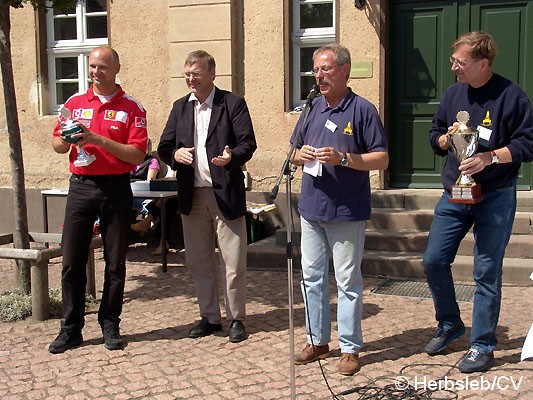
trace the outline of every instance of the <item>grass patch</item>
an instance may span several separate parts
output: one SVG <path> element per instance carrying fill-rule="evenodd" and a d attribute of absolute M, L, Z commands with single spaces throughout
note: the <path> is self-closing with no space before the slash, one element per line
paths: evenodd
<path fill-rule="evenodd" d="M 31 315 L 31 294 L 25 295 L 20 288 L 13 291 L 0 294 L 0 322 L 11 322 L 23 320 Z M 50 318 L 61 318 L 62 314 L 62 296 L 61 289 L 53 288 L 49 288 L 50 306 Z M 96 303 L 96 299 L 86 293 L 86 306 Z"/>

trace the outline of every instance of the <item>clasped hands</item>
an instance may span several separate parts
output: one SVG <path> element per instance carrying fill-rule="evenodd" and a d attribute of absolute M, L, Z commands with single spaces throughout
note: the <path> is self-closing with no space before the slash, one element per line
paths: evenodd
<path fill-rule="evenodd" d="M 322 164 L 339 165 L 343 156 L 339 151 L 332 147 L 327 147 L 317 148 L 307 145 L 303 145 L 299 151 L 300 159 L 304 162 L 311 162 L 315 160 Z"/>

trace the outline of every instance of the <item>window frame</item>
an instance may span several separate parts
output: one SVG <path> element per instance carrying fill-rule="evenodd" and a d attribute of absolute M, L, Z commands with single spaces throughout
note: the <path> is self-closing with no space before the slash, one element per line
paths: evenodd
<path fill-rule="evenodd" d="M 293 28 L 291 37 L 292 47 L 292 71 L 291 69 L 292 86 L 291 105 L 293 109 L 297 109 L 305 103 L 305 99 L 300 99 L 301 87 L 301 77 L 314 77 L 311 71 L 301 71 L 301 65 L 300 61 L 302 48 L 317 48 L 336 41 L 337 2 L 337 0 L 292 0 L 292 24 Z M 330 3 L 332 6 L 332 26 L 320 28 L 300 28 L 300 6 L 303 4 L 325 4 Z"/>
<path fill-rule="evenodd" d="M 47 51 L 49 102 L 50 105 L 49 110 L 50 114 L 57 113 L 62 103 L 58 103 L 57 83 L 71 83 L 78 82 L 78 92 L 85 92 L 90 86 L 90 81 L 88 77 L 88 57 L 91 51 L 96 47 L 109 44 L 109 5 L 106 1 L 106 11 L 93 12 L 87 13 L 87 0 L 78 0 L 76 6 L 75 13 L 55 15 L 51 9 L 46 13 Z M 62 40 L 55 40 L 55 34 L 54 23 L 56 19 L 62 19 L 64 18 L 75 18 L 76 24 L 76 39 Z M 78 77 L 74 79 L 57 78 L 56 73 L 56 60 L 60 58 L 76 58 L 78 66 Z M 92 17 L 101 16 L 105 16 L 107 20 L 107 34 L 105 38 L 87 39 L 87 20 L 88 16 Z M 51 8 L 51 3 L 47 0 L 47 6 Z"/>

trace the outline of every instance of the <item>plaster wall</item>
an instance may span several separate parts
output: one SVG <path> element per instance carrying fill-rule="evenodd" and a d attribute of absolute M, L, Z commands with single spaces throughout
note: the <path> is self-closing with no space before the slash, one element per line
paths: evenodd
<path fill-rule="evenodd" d="M 217 74 L 215 82 L 220 88 L 232 90 L 245 97 L 249 107 L 257 137 L 258 150 L 247 166 L 253 178 L 253 191 L 268 192 L 272 189 L 284 160 L 290 136 L 300 113 L 291 112 L 287 99 L 290 80 L 287 57 L 290 44 L 289 0 L 109 0 L 110 43 L 120 54 L 122 67 L 117 80 L 129 94 L 141 102 L 147 110 L 149 136 L 156 147 L 173 102 L 188 92 L 182 75 L 184 59 L 191 50 L 204 49 L 214 55 L 217 62 Z M 48 90 L 38 75 L 37 62 L 36 18 L 31 6 L 11 11 L 12 23 L 12 48 L 19 119 L 22 138 L 26 188 L 37 192 L 41 189 L 68 186 L 68 162 L 66 156 L 57 154 L 51 148 L 51 133 L 56 122 L 56 115 L 42 115 L 42 94 Z M 348 82 L 355 92 L 369 99 L 382 113 L 383 89 L 381 29 L 383 17 L 380 7 L 382 0 L 368 0 L 364 10 L 354 8 L 353 0 L 338 0 L 337 19 L 337 39 L 351 50 L 352 61 L 372 62 L 372 77 L 352 79 Z M 5 115 L 3 94 L 0 98 L 0 158 L 6 165 L 0 172 L 0 188 L 11 190 L 11 168 L 9 164 L 9 145 Z M 40 223 L 39 204 L 28 204 L 30 213 Z M 375 188 L 382 186 L 379 172 L 372 172 L 372 183 Z M 298 171 L 294 184 L 294 192 L 298 191 L 300 175 Z M 0 199 L 10 204 L 11 200 L 4 197 Z"/>
<path fill-rule="evenodd" d="M 290 107 L 285 100 L 290 81 L 286 68 L 285 49 L 290 48 L 290 26 L 283 21 L 292 1 L 244 0 L 244 42 L 246 99 L 251 111 L 259 149 L 247 166 L 253 177 L 253 190 L 270 191 L 275 183 L 284 161 L 289 144 L 289 138 L 301 113 L 289 111 Z M 362 61 L 372 63 L 372 76 L 368 78 L 353 78 L 347 83 L 356 93 L 367 98 L 381 112 L 382 92 L 381 83 L 383 79 L 381 68 L 382 48 L 380 33 L 382 19 L 380 1 L 368 1 L 364 10 L 356 9 L 352 0 L 338 0 L 337 5 L 337 41 L 349 49 L 352 57 L 352 63 Z M 383 188 L 382 171 L 371 171 L 372 188 Z M 298 190 L 301 179 L 301 172 L 297 171 L 294 182 L 294 190 Z M 281 186 L 280 191 L 286 190 Z"/>
<path fill-rule="evenodd" d="M 254 125 L 258 149 L 252 159 L 247 166 L 253 178 L 253 189 L 269 191 L 275 183 L 284 161 L 289 144 L 289 139 L 300 113 L 287 113 L 289 105 L 285 103 L 286 88 L 290 85 L 289 78 L 286 74 L 284 58 L 284 48 L 289 45 L 287 36 L 288 28 L 284 26 L 284 14 L 287 5 L 286 1 L 273 2 L 266 0 L 246 0 L 244 12 L 244 48 L 246 100 L 249 106 Z"/>
<path fill-rule="evenodd" d="M 141 102 L 147 111 L 149 136 L 156 144 L 167 118 L 171 101 L 168 89 L 169 72 L 168 29 L 168 1 L 135 0 L 114 0 L 109 8 L 110 28 L 109 42 L 119 53 L 121 61 L 121 70 L 117 79 L 127 93 Z M 21 9 L 11 9 L 12 29 L 12 52 L 19 120 L 23 147 L 24 168 L 27 188 L 66 187 L 68 180 L 68 159 L 65 155 L 57 154 L 51 149 L 51 134 L 56 122 L 56 115 L 43 115 L 39 113 L 41 97 L 40 92 L 48 90 L 37 74 L 37 58 L 35 26 L 35 13 L 29 5 Z M 0 157 L 7 163 L 9 156 L 9 144 L 5 119 L 4 97 L 0 95 Z M 0 187 L 11 187 L 11 168 L 7 165 L 0 172 Z"/>
<path fill-rule="evenodd" d="M 49 136 L 57 118 L 50 116 L 43 116 L 39 114 L 40 100 L 40 83 L 37 78 L 37 66 L 35 20 L 33 7 L 27 6 L 22 9 L 11 9 L 11 35 L 13 67 L 15 76 L 14 82 L 23 152 L 24 166 L 27 186 L 46 184 L 59 177 L 64 178 L 64 169 L 61 165 L 61 157 L 55 155 L 51 148 Z M 0 99 L 0 159 L 5 164 L 0 173 L 0 187 L 12 187 L 11 176 L 10 152 L 5 111 L 5 103 L 3 93 L 3 86 L 0 81 L 1 94 Z"/>
<path fill-rule="evenodd" d="M 125 91 L 143 104 L 147 112 L 148 132 L 155 149 L 169 113 L 169 104 L 173 101 L 168 90 L 170 67 L 170 54 L 168 50 L 169 36 L 169 16 L 167 1 L 139 0 L 113 0 L 109 6 L 110 32 L 110 45 L 117 50 L 121 58 L 121 70 L 117 78 Z"/>

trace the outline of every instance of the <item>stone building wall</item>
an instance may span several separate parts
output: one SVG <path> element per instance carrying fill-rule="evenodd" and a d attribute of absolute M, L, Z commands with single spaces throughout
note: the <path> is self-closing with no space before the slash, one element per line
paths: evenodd
<path fill-rule="evenodd" d="M 147 110 L 149 135 L 156 146 L 174 100 L 186 94 L 187 89 L 182 76 L 184 59 L 188 52 L 202 48 L 213 54 L 217 62 L 216 84 L 223 89 L 232 90 L 245 97 L 250 108 L 258 143 L 258 150 L 247 166 L 253 178 L 253 191 L 269 192 L 275 182 L 284 160 L 290 135 L 299 115 L 290 111 L 287 94 L 290 83 L 286 59 L 290 45 L 290 0 L 109 0 L 110 43 L 120 54 L 122 67 L 118 79 L 128 93 L 141 102 Z M 54 153 L 51 147 L 51 133 L 56 121 L 56 115 L 43 115 L 42 95 L 47 89 L 38 72 L 36 24 L 35 12 L 28 5 L 23 9 L 11 10 L 12 22 L 12 50 L 27 190 L 32 191 L 55 187 L 66 187 L 68 177 L 67 156 Z M 353 0 L 338 0 L 337 39 L 351 50 L 353 62 L 371 62 L 372 74 L 366 78 L 351 79 L 349 84 L 355 92 L 369 99 L 382 112 L 383 92 L 382 61 L 383 57 L 381 0 L 369 0 L 364 10 L 355 9 Z M 5 116 L 3 94 L 0 98 L 0 158 L 7 164 L 0 171 L 0 200 L 10 204 L 12 199 L 4 198 L 12 186 L 9 159 L 9 146 Z M 382 187 L 382 173 L 372 172 L 374 188 Z M 40 204 L 29 204 L 30 213 L 38 218 Z M 297 172 L 295 183 L 297 191 L 300 176 Z"/>

